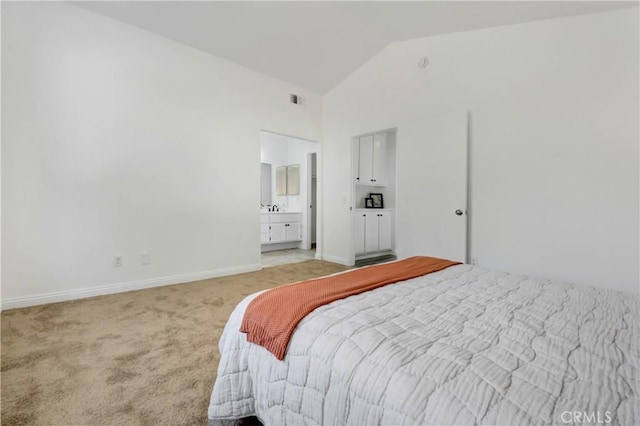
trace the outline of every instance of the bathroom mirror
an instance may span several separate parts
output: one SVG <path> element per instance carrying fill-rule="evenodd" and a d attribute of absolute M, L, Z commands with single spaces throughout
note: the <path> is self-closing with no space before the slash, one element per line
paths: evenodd
<path fill-rule="evenodd" d="M 276 195 L 287 195 L 287 166 L 281 166 L 276 168 Z"/>
<path fill-rule="evenodd" d="M 287 175 L 287 195 L 300 195 L 300 165 L 290 165 L 286 167 Z"/>
<path fill-rule="evenodd" d="M 300 195 L 300 165 L 296 165 L 280 166 L 276 168 L 276 195 Z"/>
<path fill-rule="evenodd" d="M 267 163 L 261 163 L 261 197 L 260 201 L 262 205 L 266 206 L 272 204 L 272 165 Z"/>

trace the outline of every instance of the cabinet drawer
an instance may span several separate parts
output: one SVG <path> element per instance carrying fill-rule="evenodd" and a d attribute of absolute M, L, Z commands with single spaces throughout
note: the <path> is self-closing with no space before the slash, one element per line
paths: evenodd
<path fill-rule="evenodd" d="M 270 220 L 271 223 L 285 223 L 302 222 L 302 213 L 277 213 L 271 215 Z"/>
<path fill-rule="evenodd" d="M 269 216 L 271 216 L 267 213 L 261 213 L 260 218 L 260 223 L 264 223 L 268 224 L 269 222 Z"/>

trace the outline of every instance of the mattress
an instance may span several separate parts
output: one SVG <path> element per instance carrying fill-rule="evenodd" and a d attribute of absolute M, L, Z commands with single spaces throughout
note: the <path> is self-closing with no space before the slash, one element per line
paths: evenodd
<path fill-rule="evenodd" d="M 219 342 L 221 357 L 208 411 L 209 424 L 227 424 L 229 420 L 255 415 L 266 425 L 323 424 L 327 425 L 416 424 L 458 425 L 575 424 L 640 424 L 640 302 L 637 295 L 493 271 L 470 265 L 460 265 L 339 300 L 316 309 L 297 325 L 283 362 L 262 347 L 248 342 L 239 329 L 245 308 L 259 292 L 246 298 L 234 310 Z"/>

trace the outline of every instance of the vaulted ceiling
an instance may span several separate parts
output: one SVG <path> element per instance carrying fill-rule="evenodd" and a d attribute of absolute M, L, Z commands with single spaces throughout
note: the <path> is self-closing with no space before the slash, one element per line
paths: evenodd
<path fill-rule="evenodd" d="M 321 94 L 326 93 L 375 54 L 391 43 L 409 39 L 477 29 L 637 6 L 637 2 L 586 1 L 580 2 L 546 1 L 447 1 L 293 2 L 259 1 L 255 2 L 195 1 L 96 1 L 74 3 L 90 10 L 163 36 Z"/>

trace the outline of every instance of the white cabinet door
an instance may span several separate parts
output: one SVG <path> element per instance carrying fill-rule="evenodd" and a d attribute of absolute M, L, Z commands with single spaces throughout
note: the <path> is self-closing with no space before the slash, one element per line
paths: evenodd
<path fill-rule="evenodd" d="M 353 218 L 354 228 L 354 251 L 355 255 L 392 250 L 392 212 L 377 212 L 373 210 L 367 211 L 356 211 Z"/>
<path fill-rule="evenodd" d="M 366 214 L 362 212 L 355 212 L 354 219 L 354 251 L 357 255 L 365 252 L 365 224 Z"/>
<path fill-rule="evenodd" d="M 392 249 L 391 234 L 392 230 L 391 229 L 392 224 L 391 217 L 391 213 L 381 213 L 377 215 L 378 223 L 378 251 L 390 250 Z"/>
<path fill-rule="evenodd" d="M 378 219 L 375 213 L 366 213 L 365 222 L 365 251 L 366 253 L 378 251 Z"/>
<path fill-rule="evenodd" d="M 271 238 L 270 242 L 272 243 L 281 242 L 286 240 L 286 227 L 284 223 L 279 223 L 273 224 L 273 223 L 269 226 L 271 226 L 270 232 Z"/>
<path fill-rule="evenodd" d="M 289 241 L 301 240 L 302 238 L 302 224 L 300 223 L 291 223 L 286 225 L 286 239 Z"/>
<path fill-rule="evenodd" d="M 386 184 L 386 162 L 387 158 L 386 141 L 387 137 L 386 133 L 374 135 L 372 147 L 372 172 L 371 183 L 372 185 L 383 186 Z"/>
<path fill-rule="evenodd" d="M 354 156 L 357 155 L 356 170 L 356 183 L 375 186 L 386 186 L 387 148 L 387 133 L 382 133 L 359 138 L 354 147 Z"/>
<path fill-rule="evenodd" d="M 261 244 L 266 244 L 270 242 L 270 235 L 269 224 L 267 223 L 261 223 Z"/>
<path fill-rule="evenodd" d="M 352 161 L 353 179 L 356 184 L 360 183 L 360 144 L 358 138 L 354 138 L 352 142 Z"/>
<path fill-rule="evenodd" d="M 374 140 L 373 136 L 367 136 L 359 138 L 359 158 L 358 177 L 357 182 L 362 184 L 373 185 L 373 150 Z"/>

